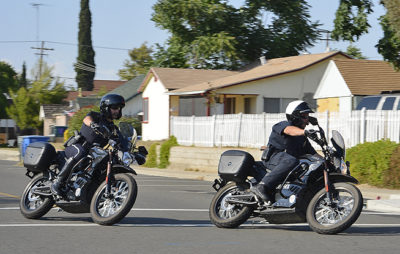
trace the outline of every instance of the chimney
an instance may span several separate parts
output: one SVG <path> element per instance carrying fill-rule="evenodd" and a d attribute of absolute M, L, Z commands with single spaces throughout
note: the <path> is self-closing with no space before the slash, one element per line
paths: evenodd
<path fill-rule="evenodd" d="M 262 56 L 258 59 L 260 59 L 261 65 L 265 65 L 267 62 L 266 57 L 264 56 Z"/>

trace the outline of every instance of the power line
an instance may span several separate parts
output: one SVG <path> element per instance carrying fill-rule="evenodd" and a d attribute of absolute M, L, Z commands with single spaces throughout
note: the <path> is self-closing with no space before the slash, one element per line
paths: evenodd
<path fill-rule="evenodd" d="M 83 45 L 79 45 L 82 47 L 89 47 L 105 49 L 114 50 L 128 51 L 132 49 L 114 47 L 104 46 L 97 46 Z M 78 44 L 74 43 L 63 42 L 51 41 L 45 41 L 43 42 L 63 45 L 75 46 L 79 46 Z M 0 41 L 0 43 L 28 43 L 41 42 L 43 41 L 15 41 L 9 40 L 11 41 Z"/>

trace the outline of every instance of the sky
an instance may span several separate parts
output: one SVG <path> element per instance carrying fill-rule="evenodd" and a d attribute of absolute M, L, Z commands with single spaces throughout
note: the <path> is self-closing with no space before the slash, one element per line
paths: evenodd
<path fill-rule="evenodd" d="M 27 66 L 28 78 L 33 78 L 31 71 L 38 59 L 37 50 L 31 48 L 42 46 L 37 41 L 46 41 L 43 47 L 52 49 L 44 52 L 48 55 L 43 56 L 47 64 L 54 67 L 53 74 L 63 80 L 67 86 L 76 86 L 75 79 L 75 72 L 73 66 L 77 57 L 77 41 L 80 5 L 80 0 L 0 0 L 0 61 L 4 61 L 12 65 L 19 74 L 22 70 L 23 61 Z M 138 47 L 145 41 L 150 46 L 156 43 L 163 44 L 169 36 L 168 32 L 157 27 L 151 19 L 152 7 L 158 0 L 90 0 L 90 7 L 92 18 L 92 41 L 95 52 L 96 75 L 94 79 L 105 80 L 119 80 L 118 71 L 129 57 L 128 50 Z M 377 0 L 373 0 L 374 6 L 374 13 L 369 16 L 370 29 L 368 34 L 362 36 L 358 42 L 354 43 L 368 59 L 377 60 L 383 60 L 374 46 L 383 35 L 378 18 L 386 12 Z M 311 21 L 318 21 L 322 24 L 321 29 L 332 30 L 334 17 L 339 4 L 339 0 L 309 0 Z M 317 41 L 314 46 L 307 49 L 307 53 L 323 53 L 326 48 L 326 41 Z M 329 48 L 345 51 L 349 42 L 330 42 Z M 231 0 L 228 2 L 237 7 L 242 4 L 244 0 Z M 40 3 L 38 7 L 32 6 Z"/>

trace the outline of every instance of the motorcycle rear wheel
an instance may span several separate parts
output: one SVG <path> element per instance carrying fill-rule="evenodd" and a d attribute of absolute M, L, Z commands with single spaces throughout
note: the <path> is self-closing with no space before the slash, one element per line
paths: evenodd
<path fill-rule="evenodd" d="M 21 196 L 20 203 L 19 202 L 20 207 L 20 211 L 22 215 L 26 218 L 31 219 L 38 219 L 45 215 L 54 205 L 54 200 L 50 197 L 45 197 L 37 195 L 32 193 L 32 188 L 36 186 L 41 186 L 44 182 L 48 180 L 43 174 L 39 174 L 33 178 L 28 184 L 25 188 Z"/>
<path fill-rule="evenodd" d="M 112 225 L 119 222 L 121 220 L 129 213 L 134 204 L 136 200 L 138 190 L 137 189 L 137 184 L 135 180 L 131 174 L 120 173 L 114 176 L 114 180 L 111 187 L 111 197 L 107 198 L 105 195 L 106 184 L 105 181 L 98 187 L 92 199 L 90 206 L 90 210 L 92 217 L 93 221 L 101 225 Z"/>
<path fill-rule="evenodd" d="M 363 198 L 361 192 L 352 184 L 340 182 L 342 183 L 333 183 L 336 193 L 333 202 L 333 206 L 328 205 L 325 188 L 318 191 L 311 200 L 307 208 L 306 217 L 310 227 L 314 231 L 321 234 L 337 234 L 349 228 L 358 218 L 361 213 L 363 205 Z"/>
<path fill-rule="evenodd" d="M 230 204 L 226 202 L 226 198 L 230 196 L 236 192 L 241 192 L 245 190 L 245 187 L 236 183 L 230 183 L 225 186 L 219 190 L 212 200 L 210 205 L 209 212 L 210 219 L 213 224 L 220 228 L 235 228 L 247 221 L 247 220 L 251 215 L 254 209 L 251 207 L 242 205 Z"/>

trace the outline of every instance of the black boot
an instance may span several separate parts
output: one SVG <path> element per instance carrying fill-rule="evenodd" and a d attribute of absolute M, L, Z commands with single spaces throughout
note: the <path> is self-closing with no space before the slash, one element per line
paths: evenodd
<path fill-rule="evenodd" d="M 69 158 L 66 162 L 62 169 L 61 168 L 60 172 L 51 187 L 51 192 L 56 195 L 61 196 L 62 196 L 63 192 L 61 189 L 61 188 L 68 176 L 69 176 L 70 172 L 75 164 L 75 160 L 73 158 Z"/>
<path fill-rule="evenodd" d="M 251 192 L 256 195 L 256 196 L 262 200 L 267 203 L 273 201 L 272 195 L 270 193 L 262 182 L 260 182 L 260 183 L 250 188 L 250 192 Z"/>

